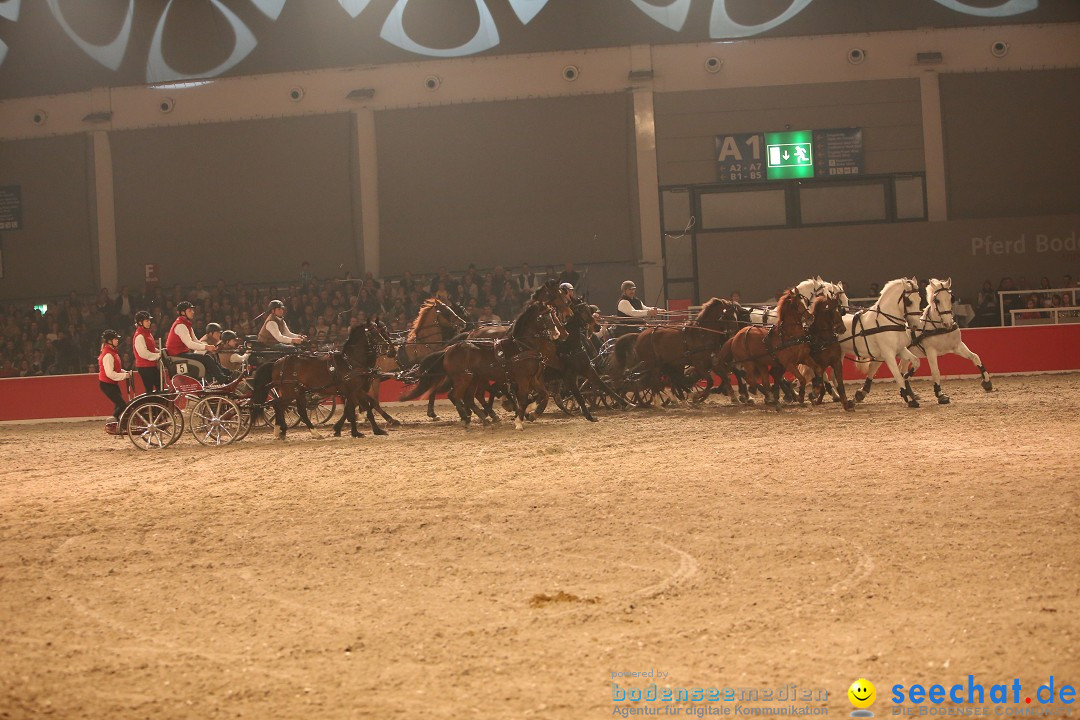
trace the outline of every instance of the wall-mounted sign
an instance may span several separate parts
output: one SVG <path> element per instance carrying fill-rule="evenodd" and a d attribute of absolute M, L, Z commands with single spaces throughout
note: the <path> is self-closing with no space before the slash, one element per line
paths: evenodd
<path fill-rule="evenodd" d="M 21 186 L 0 186 L 0 230 L 17 230 L 22 228 Z"/>
<path fill-rule="evenodd" d="M 767 179 L 772 180 L 777 179 L 810 178 L 814 177 L 814 160 L 812 131 L 789 131 L 791 132 L 765 133 L 766 167 Z"/>
<path fill-rule="evenodd" d="M 740 134 L 716 136 L 716 158 L 718 165 L 718 182 L 744 182 L 765 180 L 765 174 L 762 160 L 763 138 L 762 133 L 745 133 Z"/>
<path fill-rule="evenodd" d="M 860 175 L 864 174 L 862 128 L 843 128 L 839 129 L 813 130 L 815 176 L 821 178 L 841 176 Z"/>

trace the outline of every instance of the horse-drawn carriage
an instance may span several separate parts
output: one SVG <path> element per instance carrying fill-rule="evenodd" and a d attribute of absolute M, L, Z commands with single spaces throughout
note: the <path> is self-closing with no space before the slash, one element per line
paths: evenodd
<path fill-rule="evenodd" d="M 242 386 L 245 380 L 244 373 L 226 385 L 206 385 L 203 380 L 205 369 L 187 359 L 168 357 L 164 352 L 158 362 L 163 391 L 135 395 L 117 421 L 106 428 L 109 434 L 127 436 L 136 447 L 143 450 L 163 449 L 175 443 L 187 428 L 202 445 L 221 446 L 244 438 L 250 430 L 250 391 L 245 395 Z M 129 396 L 134 395 L 134 385 L 129 379 Z"/>

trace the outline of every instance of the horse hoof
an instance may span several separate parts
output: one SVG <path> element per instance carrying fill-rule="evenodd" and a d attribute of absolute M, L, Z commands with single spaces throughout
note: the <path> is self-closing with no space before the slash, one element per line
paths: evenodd
<path fill-rule="evenodd" d="M 356 431 L 358 432 L 354 432 L 350 433 L 352 438 L 360 438 L 364 437 L 363 433 Z"/>
<path fill-rule="evenodd" d="M 862 390 L 857 390 L 854 396 L 855 402 L 861 402 L 865 399 L 866 395 Z"/>
<path fill-rule="evenodd" d="M 525 419 L 530 422 L 534 422 L 536 419 L 536 414 L 532 412 L 526 414 Z"/>
<path fill-rule="evenodd" d="M 315 439 L 323 439 L 324 437 L 322 434 L 314 430 L 310 430 L 309 432 L 311 437 Z"/>
<path fill-rule="evenodd" d="M 386 431 L 380 428 L 375 428 L 377 429 L 373 430 L 373 434 L 377 436 L 386 436 L 390 434 Z"/>
<path fill-rule="evenodd" d="M 441 416 L 435 415 L 433 415 L 429 417 L 432 422 L 437 422 L 442 420 Z"/>
<path fill-rule="evenodd" d="M 943 394 L 938 396 L 938 403 L 943 405 L 951 403 L 951 398 L 948 396 Z"/>
<path fill-rule="evenodd" d="M 590 422 L 598 422 L 597 418 L 594 417 L 590 415 L 585 418 Z"/>
<path fill-rule="evenodd" d="M 515 419 L 515 430 L 519 431 L 523 431 L 524 427 L 523 423 L 519 419 Z"/>
<path fill-rule="evenodd" d="M 388 427 L 395 428 L 400 428 L 401 426 L 401 422 L 395 419 L 387 422 Z"/>
<path fill-rule="evenodd" d="M 987 380 L 988 381 L 983 381 L 981 384 L 984 390 L 988 392 L 992 391 L 993 387 L 991 381 Z"/>
<path fill-rule="evenodd" d="M 341 435 L 341 430 L 335 430 L 333 434 L 334 437 L 340 437 Z"/>
<path fill-rule="evenodd" d="M 919 408 L 920 404 L 917 400 L 913 399 L 909 401 L 908 402 L 908 407 L 911 408 Z"/>
<path fill-rule="evenodd" d="M 844 407 L 845 411 L 854 411 L 855 407 L 855 405 L 851 400 L 844 402 Z"/>

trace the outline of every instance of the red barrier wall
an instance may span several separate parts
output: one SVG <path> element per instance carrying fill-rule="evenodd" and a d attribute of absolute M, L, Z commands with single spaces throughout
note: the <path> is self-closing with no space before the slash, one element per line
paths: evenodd
<path fill-rule="evenodd" d="M 991 374 L 1024 373 L 1080 370 L 1080 324 L 1064 324 L 999 328 L 964 329 L 963 334 L 964 343 L 980 357 Z M 0 421 L 109 416 L 112 406 L 100 391 L 95 374 L 0 379 Z M 947 355 L 939 359 L 941 372 L 945 375 L 977 375 L 978 371 L 970 362 L 955 355 Z M 385 403 L 397 400 L 403 392 L 403 385 L 395 381 L 383 381 L 380 390 L 380 400 Z M 863 377 L 855 369 L 854 363 L 845 362 L 845 379 Z M 924 360 L 916 376 L 929 376 L 929 366 Z M 875 377 L 889 377 L 888 370 L 883 365 Z"/>

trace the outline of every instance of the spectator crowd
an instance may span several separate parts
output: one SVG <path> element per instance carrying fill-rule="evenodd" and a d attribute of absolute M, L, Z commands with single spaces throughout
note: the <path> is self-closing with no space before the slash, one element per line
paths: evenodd
<path fill-rule="evenodd" d="M 136 311 L 147 310 L 153 315 L 152 336 L 163 339 L 176 316 L 175 305 L 186 299 L 196 305 L 195 329 L 200 333 L 207 323 L 215 322 L 242 335 L 257 335 L 270 299 L 280 299 L 287 305 L 286 321 L 292 331 L 326 343 L 344 341 L 351 326 L 377 314 L 395 332 L 407 330 L 424 300 L 433 296 L 459 304 L 478 322 L 497 322 L 512 319 L 532 292 L 550 277 L 576 286 L 581 276 L 569 262 L 560 273 L 550 266 L 545 273 L 536 273 L 525 263 L 515 274 L 500 266 L 481 273 L 473 264 L 460 276 L 451 275 L 445 268 L 428 277 L 407 273 L 397 281 L 379 280 L 372 276 L 319 279 L 311 273 L 309 263 L 303 263 L 296 283 L 254 286 L 239 282 L 230 284 L 221 279 L 209 284 L 198 282 L 193 287 L 148 285 L 138 294 L 125 285 L 114 297 L 104 287 L 94 299 L 80 298 L 74 291 L 60 301 L 48 303 L 44 312 L 38 307 L 0 305 L 3 341 L 0 345 L 0 377 L 9 377 L 96 372 L 102 330 L 115 329 L 123 336 L 119 349 L 123 368 L 133 367 L 131 339 Z"/>

